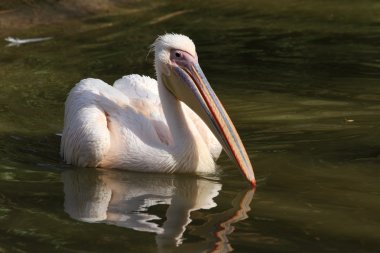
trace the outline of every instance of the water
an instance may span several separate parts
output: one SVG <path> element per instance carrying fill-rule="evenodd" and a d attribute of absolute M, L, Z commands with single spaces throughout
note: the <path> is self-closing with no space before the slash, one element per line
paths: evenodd
<path fill-rule="evenodd" d="M 38 27 L 15 34 L 3 31 L 4 36 L 35 37 L 54 37 L 50 41 L 7 48 L 5 41 L 0 43 L 0 252 L 212 252 L 330 252 L 376 252 L 380 247 L 380 191 L 378 186 L 380 153 L 380 4 L 376 0 L 358 1 L 245 1 L 148 2 L 144 1 L 132 3 L 117 11 L 79 21 L 69 21 L 59 25 Z M 148 55 L 148 47 L 159 34 L 172 31 L 187 34 L 196 42 L 200 63 L 208 79 L 230 114 L 253 161 L 258 182 L 256 192 L 251 191 L 238 171 L 225 155 L 219 160 L 220 174 L 207 177 L 145 174 L 98 170 L 77 170 L 64 164 L 59 156 L 59 135 L 63 122 L 63 103 L 70 88 L 82 78 L 92 76 L 111 82 L 124 74 L 135 73 L 153 76 L 152 54 Z"/>

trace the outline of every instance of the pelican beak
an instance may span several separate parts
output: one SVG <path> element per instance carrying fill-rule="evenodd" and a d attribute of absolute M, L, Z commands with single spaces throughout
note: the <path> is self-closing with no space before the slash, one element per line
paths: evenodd
<path fill-rule="evenodd" d="M 219 141 L 230 159 L 234 161 L 240 169 L 243 174 L 253 187 L 257 186 L 251 162 L 239 136 L 231 120 L 220 101 L 214 92 L 202 71 L 198 63 L 197 58 L 192 56 L 185 52 L 180 52 L 185 55 L 179 60 L 174 60 L 174 53 L 172 53 L 175 64 L 171 66 L 174 73 L 168 76 L 162 75 L 164 83 L 169 90 L 180 100 L 187 104 L 193 111 L 197 113 L 208 126 Z"/>

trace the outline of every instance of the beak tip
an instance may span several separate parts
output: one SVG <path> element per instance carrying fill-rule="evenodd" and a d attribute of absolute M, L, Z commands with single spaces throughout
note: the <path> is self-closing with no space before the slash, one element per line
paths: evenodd
<path fill-rule="evenodd" d="M 253 178 L 250 182 L 250 183 L 252 187 L 252 188 L 256 188 L 256 180 L 254 179 Z"/>

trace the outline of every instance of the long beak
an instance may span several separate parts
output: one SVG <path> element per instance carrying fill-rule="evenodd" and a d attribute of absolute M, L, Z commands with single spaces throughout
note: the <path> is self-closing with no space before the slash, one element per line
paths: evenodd
<path fill-rule="evenodd" d="M 214 92 L 197 62 L 194 62 L 185 66 L 173 67 L 179 79 L 186 84 L 185 90 L 183 85 L 170 85 L 169 89 L 181 100 L 187 104 L 191 108 L 201 117 L 212 131 L 223 147 L 228 156 L 238 165 L 243 174 L 253 187 L 255 187 L 256 183 L 251 163 L 243 144 L 231 120 L 220 101 Z"/>

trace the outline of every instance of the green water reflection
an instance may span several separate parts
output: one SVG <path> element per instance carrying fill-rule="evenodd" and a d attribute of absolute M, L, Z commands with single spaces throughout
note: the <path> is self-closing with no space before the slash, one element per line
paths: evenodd
<path fill-rule="evenodd" d="M 59 156 L 59 135 L 63 122 L 63 103 L 70 88 L 82 78 L 92 76 L 111 82 L 125 74 L 136 73 L 153 76 L 152 55 L 147 55 L 148 47 L 158 34 L 172 31 L 186 34 L 194 39 L 203 70 L 233 119 L 253 161 L 259 183 L 251 204 L 247 219 L 234 222 L 235 231 L 225 234 L 228 240 L 226 250 L 234 249 L 238 252 L 374 252 L 380 248 L 380 192 L 379 188 L 380 134 L 380 3 L 374 0 L 358 1 L 335 0 L 331 1 L 301 1 L 295 0 L 275 1 L 198 1 L 184 2 L 170 1 L 150 2 L 146 1 L 134 2 L 115 12 L 78 21 L 70 21 L 59 25 L 42 27 L 7 36 L 32 37 L 53 36 L 53 40 L 16 47 L 6 47 L 6 42 L 0 42 L 0 252 L 122 252 L 159 252 L 156 234 L 103 223 L 88 223 L 71 218 L 64 206 L 67 201 L 65 177 L 71 168 L 63 164 Z M 210 199 L 216 204 L 213 208 L 195 210 L 190 216 L 191 221 L 183 235 L 181 247 L 169 250 L 211 250 L 219 240 L 209 228 L 207 236 L 198 228 L 207 223 L 204 217 L 216 217 L 220 214 L 239 210 L 238 201 L 247 189 L 240 173 L 224 155 L 219 162 L 222 171 L 213 179 L 181 179 L 193 184 L 198 180 L 221 186 L 216 197 Z M 148 209 L 148 213 L 162 218 L 160 225 L 164 224 L 168 203 Z M 124 186 L 129 174 L 118 177 L 117 184 Z M 209 219 L 216 226 L 229 218 Z M 88 176 L 98 180 L 103 177 L 101 171 Z M 198 243 L 206 246 L 196 249 L 191 247 Z M 166 180 L 175 180 L 169 175 Z"/>

